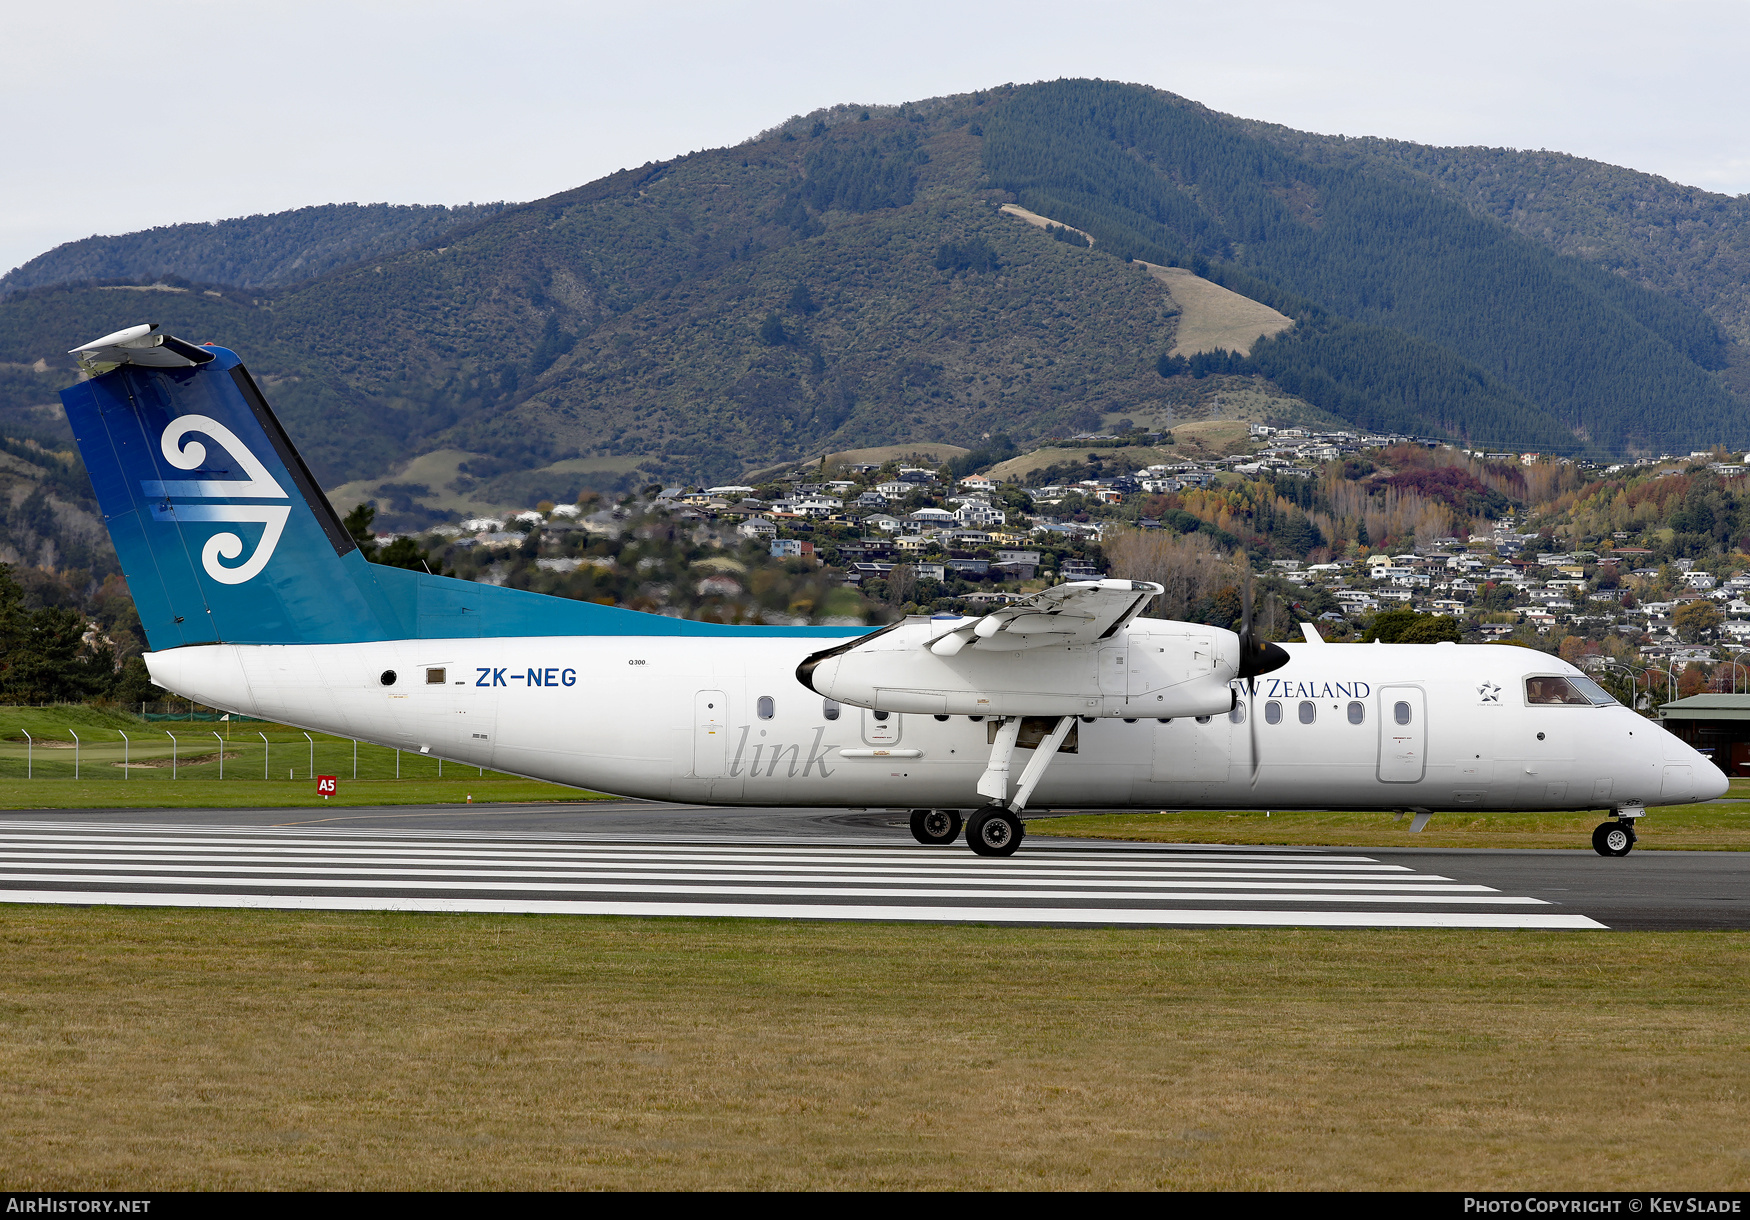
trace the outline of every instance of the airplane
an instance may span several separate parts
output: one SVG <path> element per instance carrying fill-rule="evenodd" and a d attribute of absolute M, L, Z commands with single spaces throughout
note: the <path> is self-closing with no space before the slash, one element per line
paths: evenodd
<path fill-rule="evenodd" d="M 365 560 L 236 352 L 181 340 L 147 322 L 72 349 L 85 378 L 61 395 L 147 637 L 152 681 L 186 698 L 235 712 L 569 786 L 653 801 L 724 805 L 905 809 L 920 844 L 966 843 L 979 856 L 1010 856 L 1022 843 L 1027 808 L 1373 810 L 1412 815 L 1412 832 L 1440 812 L 1607 810 L 1592 840 L 1599 855 L 1627 856 L 1648 805 L 1712 800 L 1728 791 L 1727 777 L 1702 754 L 1619 703 L 1575 666 L 1533 650 L 1501 645 L 1328 645 L 1304 624 L 1305 643 L 1267 643 L 1244 614 L 1240 631 L 1142 616 L 1161 585 L 1122 579 L 1070 581 L 979 616 L 913 615 L 881 628 L 721 625 L 637 612 L 375 564 Z"/>

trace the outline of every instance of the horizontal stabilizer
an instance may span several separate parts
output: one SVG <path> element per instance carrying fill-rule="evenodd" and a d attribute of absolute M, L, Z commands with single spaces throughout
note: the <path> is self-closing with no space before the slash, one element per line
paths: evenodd
<path fill-rule="evenodd" d="M 125 364 L 149 368 L 188 368 L 206 364 L 215 358 L 215 353 L 178 339 L 164 332 L 161 323 L 146 323 L 123 329 L 70 350 L 81 370 L 89 376 L 99 376 Z"/>

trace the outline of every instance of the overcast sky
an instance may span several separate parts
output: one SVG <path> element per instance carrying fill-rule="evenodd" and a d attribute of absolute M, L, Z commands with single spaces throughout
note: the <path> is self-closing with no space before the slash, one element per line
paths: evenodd
<path fill-rule="evenodd" d="M 0 0 L 0 104 L 7 119 L 0 183 L 0 270 L 70 239 L 335 201 L 437 203 L 537 198 L 630 165 L 737 142 L 789 116 L 841 101 L 890 103 L 1014 82 L 1080 75 L 1149 83 L 1227 112 L 1316 131 L 1384 135 L 1422 142 L 1556 148 L 1734 195 L 1750 191 L 1750 137 L 1744 87 L 1750 4 L 1744 0 L 1515 0 L 1423 5 L 1362 0 L 1150 0 L 1061 4 L 891 0 L 884 4 L 460 2 L 171 0 L 161 5 Z"/>

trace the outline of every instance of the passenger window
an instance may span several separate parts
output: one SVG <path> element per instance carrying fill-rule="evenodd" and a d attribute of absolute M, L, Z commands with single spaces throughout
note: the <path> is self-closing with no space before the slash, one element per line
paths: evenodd
<path fill-rule="evenodd" d="M 426 684 L 431 685 L 443 685 L 446 681 L 446 668 L 429 668 L 425 670 L 426 676 Z"/>
<path fill-rule="evenodd" d="M 1351 701 L 1347 707 L 1347 717 L 1350 724 L 1359 725 L 1364 722 L 1365 711 L 1363 703 L 1357 701 Z"/>
<path fill-rule="evenodd" d="M 1316 718 L 1316 704 L 1311 701 L 1301 701 L 1298 706 L 1298 717 L 1301 724 L 1313 724 Z"/>
<path fill-rule="evenodd" d="M 1242 702 L 1238 702 L 1230 710 L 1228 717 L 1232 723 L 1237 725 L 1245 722 L 1247 714 L 1246 705 Z"/>
<path fill-rule="evenodd" d="M 823 714 L 825 719 L 829 721 L 836 721 L 840 715 L 840 703 L 830 699 L 825 699 L 823 702 Z"/>
<path fill-rule="evenodd" d="M 884 722 L 889 719 L 890 713 L 886 711 L 877 710 L 872 712 L 873 719 L 878 722 Z"/>
<path fill-rule="evenodd" d="M 775 710 L 774 698 L 768 696 L 760 696 L 756 704 L 756 712 L 759 719 L 768 720 L 773 718 Z"/>
<path fill-rule="evenodd" d="M 1409 725 L 1412 719 L 1411 706 L 1408 702 L 1399 701 L 1394 704 L 1394 720 L 1399 725 Z"/>
<path fill-rule="evenodd" d="M 1592 701 L 1567 678 L 1558 676 L 1538 676 L 1525 679 L 1526 702 L 1533 705 L 1590 706 Z"/>
<path fill-rule="evenodd" d="M 1265 714 L 1267 724 L 1275 725 L 1280 723 L 1282 719 L 1282 705 L 1277 701 L 1272 700 L 1266 703 Z"/>

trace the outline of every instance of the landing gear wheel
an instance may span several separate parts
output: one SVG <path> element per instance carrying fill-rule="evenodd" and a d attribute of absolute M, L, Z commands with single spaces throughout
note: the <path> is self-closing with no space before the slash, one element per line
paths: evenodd
<path fill-rule="evenodd" d="M 1637 838 L 1632 826 L 1622 822 L 1611 821 L 1601 824 L 1593 831 L 1592 844 L 1596 852 L 1602 856 L 1617 857 L 1627 856 L 1633 848 Z"/>
<path fill-rule="evenodd" d="M 942 846 L 950 844 L 958 837 L 962 828 L 962 819 L 958 810 L 946 809 L 915 809 L 910 812 L 910 830 L 915 839 L 921 844 L 933 846 Z"/>
<path fill-rule="evenodd" d="M 1003 857 L 1014 855 L 1025 833 L 1020 818 L 1004 806 L 992 805 L 980 809 L 971 816 L 966 827 L 967 842 L 973 852 L 982 856 Z"/>

